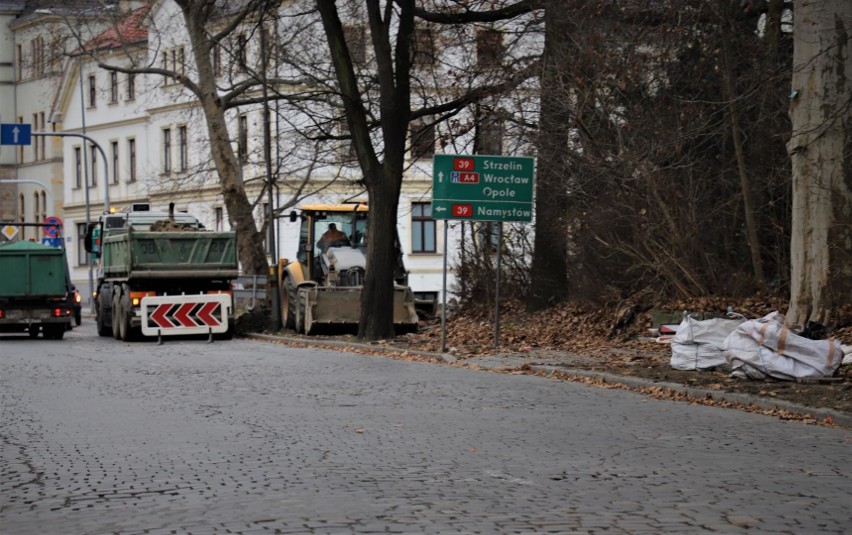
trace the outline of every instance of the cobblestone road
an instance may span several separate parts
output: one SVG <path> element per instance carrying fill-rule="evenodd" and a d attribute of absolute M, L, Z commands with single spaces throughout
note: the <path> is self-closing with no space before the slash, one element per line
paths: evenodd
<path fill-rule="evenodd" d="M 852 532 L 852 432 L 810 425 L 736 411 L 653 400 L 624 391 L 599 389 L 523 375 L 511 376 L 438 365 L 240 340 L 210 344 L 198 340 L 127 344 L 97 337 L 90 322 L 58 342 L 0 337 L 0 531 L 3 535 L 281 533 L 589 533 L 623 534 L 694 533 L 838 534 Z"/>

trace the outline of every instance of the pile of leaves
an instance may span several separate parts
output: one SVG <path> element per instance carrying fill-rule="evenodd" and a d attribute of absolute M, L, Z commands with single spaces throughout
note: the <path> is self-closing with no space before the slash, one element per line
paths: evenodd
<path fill-rule="evenodd" d="M 809 407 L 827 408 L 852 413 L 852 366 L 842 366 L 833 378 L 809 383 L 752 381 L 734 378 L 724 369 L 697 372 L 676 370 L 670 367 L 671 345 L 657 342 L 652 334 L 651 310 L 686 311 L 710 317 L 724 316 L 729 307 L 749 319 L 758 318 L 774 311 L 786 312 L 786 303 L 779 298 L 759 296 L 735 301 L 722 298 L 707 298 L 667 302 L 641 306 L 627 302 L 607 307 L 588 303 L 566 303 L 535 313 L 528 313 L 521 302 L 514 301 L 501 304 L 499 315 L 499 344 L 495 345 L 494 308 L 485 306 L 468 306 L 457 311 L 446 319 L 446 350 L 462 362 L 473 357 L 501 354 L 538 354 L 550 351 L 581 356 L 569 367 L 645 378 L 660 383 L 670 383 L 723 392 L 734 392 L 787 401 Z M 398 348 L 438 353 L 442 347 L 442 333 L 440 319 L 421 326 L 418 333 L 398 337 L 388 343 Z M 839 315 L 837 324 L 828 331 L 828 336 L 838 338 L 843 344 L 852 344 L 852 307 L 845 307 Z"/>
<path fill-rule="evenodd" d="M 640 347 L 647 351 L 661 350 L 668 354 L 669 347 L 659 344 L 649 345 L 653 327 L 652 310 L 685 311 L 705 317 L 722 317 L 729 309 L 750 319 L 759 318 L 774 311 L 786 311 L 786 302 L 776 297 L 759 296 L 750 299 L 700 298 L 647 305 L 640 305 L 626 302 L 611 306 L 580 302 L 563 303 L 539 312 L 527 312 L 522 302 L 510 301 L 502 303 L 499 310 L 499 344 L 495 346 L 495 312 L 493 306 L 469 305 L 448 316 L 446 330 L 446 346 L 458 358 L 489 354 L 549 349 L 575 353 L 608 354 L 613 348 Z M 424 351 L 439 351 L 441 347 L 441 321 L 437 319 L 421 326 L 420 332 L 404 337 Z M 836 326 L 828 330 L 828 336 L 837 338 L 846 343 L 852 343 L 852 305 L 841 309 Z"/>

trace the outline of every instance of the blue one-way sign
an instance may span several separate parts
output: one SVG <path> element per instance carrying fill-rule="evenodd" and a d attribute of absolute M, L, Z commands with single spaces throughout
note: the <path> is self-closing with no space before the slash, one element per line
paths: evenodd
<path fill-rule="evenodd" d="M 31 124 L 15 123 L 7 123 L 5 124 L 0 124 L 0 145 L 31 145 Z"/>

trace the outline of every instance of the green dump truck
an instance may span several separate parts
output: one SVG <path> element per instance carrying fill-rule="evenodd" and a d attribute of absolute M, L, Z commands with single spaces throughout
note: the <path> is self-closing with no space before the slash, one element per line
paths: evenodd
<path fill-rule="evenodd" d="M 40 332 L 48 339 L 62 339 L 66 330 L 72 327 L 73 315 L 72 310 L 73 300 L 69 285 L 67 260 L 64 249 L 29 241 L 13 241 L 0 244 L 0 333 L 27 333 L 34 339 Z"/>
<path fill-rule="evenodd" d="M 105 215 L 90 226 L 85 241 L 86 250 L 99 257 L 95 299 L 97 334 L 127 341 L 142 336 L 156 336 L 206 334 L 227 338 L 233 334 L 233 303 L 232 282 L 238 275 L 235 232 L 207 232 L 196 218 L 188 214 L 153 212 L 138 206 L 136 211 Z"/>

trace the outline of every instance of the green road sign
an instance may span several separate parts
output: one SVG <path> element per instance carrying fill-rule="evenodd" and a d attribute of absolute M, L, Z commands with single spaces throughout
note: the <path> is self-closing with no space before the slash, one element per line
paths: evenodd
<path fill-rule="evenodd" d="M 513 157 L 478 155 L 435 155 L 433 161 L 433 187 L 432 218 L 437 219 L 448 219 L 490 221 L 511 221 L 532 222 L 532 211 L 535 159 L 531 157 Z"/>

